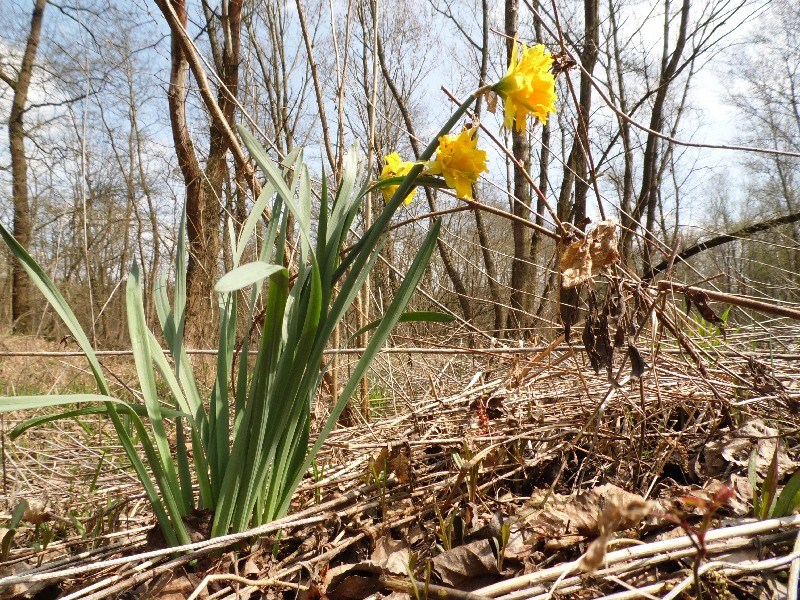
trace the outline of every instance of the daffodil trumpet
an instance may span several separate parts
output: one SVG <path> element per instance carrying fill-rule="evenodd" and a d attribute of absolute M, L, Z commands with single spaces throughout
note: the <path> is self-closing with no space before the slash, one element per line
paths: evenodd
<path fill-rule="evenodd" d="M 546 125 L 549 113 L 554 113 L 557 96 L 555 89 L 555 79 L 551 69 L 554 59 L 541 43 L 529 48 L 523 42 L 521 54 L 519 45 L 515 40 L 511 58 L 506 75 L 491 88 L 503 100 L 504 126 L 510 130 L 514 125 L 519 132 L 527 131 L 527 119 L 530 115 Z"/>
<path fill-rule="evenodd" d="M 439 138 L 439 145 L 435 159 L 428 163 L 426 173 L 430 175 L 441 175 L 449 187 L 455 190 L 458 197 L 472 199 L 472 186 L 477 182 L 479 177 L 487 168 L 487 156 L 486 152 L 477 148 L 477 128 L 472 127 L 463 129 L 458 135 L 444 135 Z"/>

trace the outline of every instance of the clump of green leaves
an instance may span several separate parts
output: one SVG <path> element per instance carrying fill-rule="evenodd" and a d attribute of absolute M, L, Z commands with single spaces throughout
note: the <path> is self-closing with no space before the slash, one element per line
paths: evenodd
<path fill-rule="evenodd" d="M 166 279 L 161 278 L 154 298 L 166 352 L 145 321 L 142 280 L 135 263 L 126 284 L 127 320 L 143 403 L 125 402 L 113 396 L 91 344 L 76 317 L 50 278 L 0 223 L 0 234 L 87 356 L 99 393 L 0 398 L 0 412 L 77 404 L 67 412 L 35 418 L 16 429 L 17 436 L 30 427 L 59 418 L 102 412 L 109 416 L 117 436 L 141 483 L 169 545 L 190 543 L 185 518 L 198 509 L 210 509 L 214 514 L 211 536 L 248 529 L 285 515 L 292 496 L 392 328 L 401 320 L 411 320 L 404 311 L 430 260 L 440 225 L 434 220 L 385 315 L 368 326 L 374 333 L 315 439 L 310 439 L 311 401 L 322 380 L 322 355 L 336 327 L 351 306 L 377 260 L 392 216 L 415 185 L 424 161 L 430 159 L 437 146 L 438 134 L 406 176 L 363 184 L 362 162 L 355 147 L 349 153 L 336 192 L 332 195 L 324 175 L 319 193 L 319 217 L 313 220 L 311 180 L 300 151 L 276 165 L 248 131 L 239 128 L 242 139 L 266 177 L 266 185 L 237 236 L 229 220 L 233 269 L 217 282 L 220 322 L 215 383 L 209 399 L 202 398 L 184 343 L 186 296 L 185 218 L 180 229 L 174 269 L 176 277 L 170 299 Z M 352 223 L 369 191 L 393 185 L 398 187 L 370 228 L 348 250 L 344 250 Z M 298 233 L 298 250 L 288 257 L 284 251 L 292 218 Z M 439 134 L 444 135 L 455 125 L 476 97 L 472 95 L 454 114 Z M 259 260 L 244 263 L 245 251 L 260 232 Z M 246 296 L 247 325 L 240 332 L 239 303 Z M 259 309 L 264 318 L 259 338 L 250 325 Z M 415 312 L 413 320 L 441 320 L 440 315 Z M 165 403 L 156 384 L 159 376 L 170 392 Z M 247 361 L 247 350 L 256 349 L 255 360 Z M 262 225 L 262 215 L 269 209 L 269 224 Z M 237 342 L 242 349 L 242 358 L 235 360 Z"/>

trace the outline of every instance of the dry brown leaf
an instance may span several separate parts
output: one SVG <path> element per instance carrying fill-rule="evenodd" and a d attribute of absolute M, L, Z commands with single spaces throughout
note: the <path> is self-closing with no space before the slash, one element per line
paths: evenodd
<path fill-rule="evenodd" d="M 498 95 L 492 91 L 487 91 L 484 95 L 487 105 L 487 110 L 494 115 L 497 109 L 498 101 Z"/>
<path fill-rule="evenodd" d="M 364 561 L 357 564 L 346 564 L 329 569 L 325 578 L 326 585 L 325 594 L 330 600 L 361 600 L 383 589 L 383 585 L 380 580 L 382 569 L 370 561 Z"/>
<path fill-rule="evenodd" d="M 759 419 L 754 419 L 733 432 L 728 431 L 721 439 L 713 440 L 707 443 L 703 451 L 703 476 L 708 477 L 717 477 L 725 475 L 732 464 L 741 468 L 748 468 L 751 453 L 756 449 L 756 457 L 755 461 L 757 470 L 762 477 L 766 475 L 774 455 L 776 442 L 779 438 L 779 431 L 769 426 L 763 421 Z M 785 448 L 781 446 L 778 452 L 778 465 L 779 481 L 796 470 L 800 463 L 790 458 Z"/>
<path fill-rule="evenodd" d="M 590 252 L 590 246 L 587 238 L 573 242 L 563 250 L 560 260 L 560 268 L 562 276 L 562 287 L 569 288 L 576 287 L 591 278 L 592 263 Z"/>
<path fill-rule="evenodd" d="M 727 506 L 735 516 L 746 517 L 750 515 L 752 507 L 751 504 L 753 496 L 753 488 L 748 478 L 734 474 L 731 477 L 730 487 L 734 490 L 734 496 L 729 501 Z"/>
<path fill-rule="evenodd" d="M 22 518 L 25 521 L 31 524 L 36 525 L 52 520 L 52 514 L 46 509 L 46 502 L 38 499 L 27 500 L 28 507 L 25 511 Z"/>
<path fill-rule="evenodd" d="M 453 548 L 437 556 L 432 559 L 433 569 L 439 578 L 446 584 L 454 587 L 458 587 L 469 580 L 498 575 L 497 562 L 490 541 L 484 539 L 475 541 L 465 545 Z"/>
<path fill-rule="evenodd" d="M 184 572 L 168 572 L 155 580 L 147 592 L 139 596 L 144 600 L 183 600 L 191 595 L 198 586 L 200 582 L 194 577 Z M 208 591 L 202 590 L 199 598 L 204 598 L 208 597 Z"/>
<path fill-rule="evenodd" d="M 386 572 L 398 575 L 406 575 L 410 554 L 408 543 L 385 536 L 378 539 L 370 560 L 365 560 L 355 564 L 344 564 L 329 569 L 325 575 L 324 582 L 324 595 L 331 600 L 353 600 L 365 598 L 384 588 L 380 578 Z"/>
<path fill-rule="evenodd" d="M 592 274 L 597 274 L 602 269 L 612 265 L 619 260 L 617 225 L 612 221 L 600 221 L 597 226 L 591 231 L 588 237 L 590 242 L 590 252 L 592 263 Z"/>
<path fill-rule="evenodd" d="M 407 484 L 413 480 L 413 472 L 410 458 L 411 452 L 410 447 L 407 443 L 402 446 L 395 446 L 392 451 L 389 462 L 389 467 L 392 473 L 394 473 L 400 484 Z"/>
<path fill-rule="evenodd" d="M 385 446 L 375 455 L 370 459 L 367 476 L 373 476 L 386 470 L 387 474 L 394 474 L 402 485 L 413 481 L 413 470 L 410 458 L 411 454 L 410 446 L 407 443 L 402 445 L 395 445 L 390 448 Z"/>
<path fill-rule="evenodd" d="M 560 268 L 562 276 L 562 286 L 567 288 L 574 287 L 586 282 L 603 269 L 619 261 L 617 225 L 612 221 L 601 221 L 585 238 L 571 243 L 563 250 L 560 260 Z"/>
<path fill-rule="evenodd" d="M 378 539 L 371 557 L 372 562 L 381 567 L 390 573 L 398 575 L 403 575 L 407 574 L 410 557 L 410 550 L 408 545 L 405 541 L 395 540 L 387 536 Z"/>
<path fill-rule="evenodd" d="M 626 491 L 612 484 L 603 484 L 575 497 L 563 496 L 554 494 L 543 509 L 536 511 L 525 519 L 524 527 L 540 537 L 547 539 L 576 535 L 586 537 L 593 537 L 601 534 L 604 527 L 610 527 L 612 520 L 616 520 L 616 524 L 612 527 L 613 531 L 630 528 L 636 525 L 647 515 L 650 505 L 640 496 Z"/>
<path fill-rule="evenodd" d="M 50 591 L 54 591 L 53 597 L 58 594 L 58 585 L 52 582 L 42 581 L 28 583 L 28 582 L 9 585 L 0 585 L 0 598 L 11 600 L 27 600 L 32 598 L 44 596 Z M 35 568 L 35 564 L 20 562 L 21 563 L 6 564 L 0 565 L 0 578 L 8 577 L 16 575 L 21 575 Z"/>
<path fill-rule="evenodd" d="M 598 569 L 601 565 L 606 552 L 607 545 L 612 535 L 615 531 L 635 525 L 650 513 L 649 503 L 640 497 L 629 499 L 628 504 L 620 504 L 620 496 L 612 496 L 607 502 L 601 514 L 598 522 L 599 530 L 599 536 L 590 544 L 579 565 L 583 571 L 592 572 Z"/>
<path fill-rule="evenodd" d="M 260 577 L 261 570 L 252 558 L 248 558 L 245 562 L 239 573 L 242 577 L 256 579 Z"/>

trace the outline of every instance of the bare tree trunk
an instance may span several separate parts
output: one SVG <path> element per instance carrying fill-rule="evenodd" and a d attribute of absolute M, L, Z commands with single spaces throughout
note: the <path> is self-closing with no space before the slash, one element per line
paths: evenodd
<path fill-rule="evenodd" d="M 598 16 L 598 0 L 584 0 L 584 38 L 580 58 L 583 68 L 580 81 L 580 93 L 577 108 L 578 116 L 577 129 L 565 170 L 558 202 L 558 217 L 563 221 L 569 220 L 577 224 L 586 218 L 586 199 L 589 187 L 587 180 L 587 154 L 590 150 L 588 131 L 591 108 L 592 94 L 591 78 L 598 56 L 599 21 Z M 572 203 L 568 202 L 574 186 L 574 199 Z"/>
<path fill-rule="evenodd" d="M 0 78 L 14 90 L 8 127 L 12 177 L 12 198 L 14 211 L 13 224 L 13 236 L 25 249 L 30 246 L 32 229 L 28 188 L 28 165 L 24 142 L 25 138 L 24 117 L 32 75 L 40 38 L 46 0 L 37 0 L 32 14 L 30 31 L 16 80 L 0 72 Z M 11 302 L 12 306 L 12 331 L 20 333 L 30 333 L 32 325 L 32 309 L 30 303 L 30 285 L 27 275 L 19 262 L 15 260 L 12 264 Z"/>
<path fill-rule="evenodd" d="M 186 113 L 186 105 L 188 86 L 189 62 L 177 35 L 173 30 L 171 42 L 171 67 L 168 100 L 173 140 L 179 164 L 186 187 L 186 196 L 185 207 L 187 218 L 187 234 L 189 245 L 189 258 L 187 270 L 187 304 L 192 309 L 187 311 L 189 330 L 195 316 L 199 311 L 200 297 L 208 297 L 210 289 L 203 290 L 209 284 L 203 281 L 203 266 L 208 260 L 208 233 L 204 225 L 204 214 L 207 204 L 203 182 L 203 175 L 189 131 Z M 187 25 L 187 13 L 185 0 L 173 0 L 172 6 L 182 26 Z"/>
<path fill-rule="evenodd" d="M 530 238 L 525 226 L 516 220 L 511 223 L 514 248 L 514 255 L 511 267 L 511 280 L 510 309 L 507 320 L 507 328 L 512 329 L 525 329 L 528 325 L 528 320 L 525 314 L 530 306 L 530 266 L 528 261 L 530 254 Z M 530 143 L 527 133 L 519 132 L 513 127 L 512 132 L 512 152 L 522 169 L 515 165 L 513 176 L 513 195 L 511 199 L 511 213 L 522 218 L 528 218 L 531 204 L 531 189 L 526 175 L 530 168 Z M 518 33 L 518 0 L 505 0 L 505 33 L 507 37 L 507 60 L 510 62 L 514 44 Z"/>
<path fill-rule="evenodd" d="M 620 198 L 621 223 L 626 223 L 625 219 L 630 215 L 632 208 L 632 203 L 634 184 L 633 176 L 635 167 L 631 134 L 631 126 L 629 121 L 618 115 L 618 121 L 624 156 L 624 168 Z M 617 7 L 612 0 L 609 0 L 609 13 L 613 46 L 613 59 L 618 88 L 616 97 L 612 96 L 616 101 L 622 113 L 627 114 L 629 110 L 627 92 L 624 75 L 625 68 L 623 62 L 619 37 L 619 27 L 617 19 Z M 610 71 L 611 67 L 609 62 L 609 81 L 611 81 Z"/>
<path fill-rule="evenodd" d="M 214 13 L 204 1 L 206 24 L 218 77 L 222 80 L 214 100 L 204 75 L 198 66 L 193 70 L 212 118 L 209 133 L 209 149 L 205 169 L 201 169 L 188 129 L 186 114 L 187 87 L 190 59 L 196 59 L 186 35 L 187 13 L 185 0 L 155 0 L 171 28 L 171 72 L 168 96 L 174 144 L 186 187 L 187 234 L 189 245 L 189 259 L 187 267 L 187 334 L 190 342 L 201 343 L 213 332 L 215 304 L 213 286 L 217 276 L 220 251 L 220 226 L 223 203 L 223 185 L 227 170 L 227 151 L 233 148 L 238 181 L 246 181 L 257 194 L 257 184 L 241 148 L 233 135 L 234 113 L 238 88 L 242 0 L 223 0 L 219 18 L 219 29 L 223 35 L 222 41 L 218 39 Z"/>
<path fill-rule="evenodd" d="M 499 337 L 502 333 L 505 315 L 495 263 L 491 251 L 491 245 L 481 210 L 473 210 L 485 270 L 494 314 L 494 322 L 493 331 L 495 336 Z M 482 25 L 481 30 L 481 60 L 478 87 L 483 87 L 486 83 L 489 64 L 489 9 L 488 0 L 481 0 Z M 482 108 L 482 98 L 478 98 L 475 111 L 479 119 Z M 479 201 L 478 189 L 474 189 L 474 200 Z"/>
<path fill-rule="evenodd" d="M 546 195 L 549 188 L 549 182 L 548 171 L 550 163 L 551 122 L 548 122 L 542 129 L 539 159 L 539 178 L 538 185 L 542 195 L 537 194 L 536 212 L 534 218 L 536 225 L 544 228 L 544 215 L 545 207 L 543 199 Z M 531 235 L 531 242 L 530 251 L 532 288 L 530 292 L 534 293 L 538 286 L 539 274 L 536 262 L 541 251 L 542 237 L 540 230 L 534 229 Z M 538 18 L 534 18 L 534 29 L 537 43 L 542 40 L 542 25 Z M 533 0 L 533 7 L 537 12 L 539 8 L 539 0 Z M 546 269 L 541 275 L 547 276 Z M 546 288 L 546 282 L 541 288 Z"/>

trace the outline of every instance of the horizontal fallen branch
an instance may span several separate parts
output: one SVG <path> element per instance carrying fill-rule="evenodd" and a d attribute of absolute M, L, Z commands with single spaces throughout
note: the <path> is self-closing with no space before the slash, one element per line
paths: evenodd
<path fill-rule="evenodd" d="M 739 307 L 763 313 L 791 318 L 796 320 L 800 320 L 800 309 L 795 308 L 774 303 L 767 302 L 748 296 L 735 295 L 669 281 L 659 281 L 657 285 L 659 292 L 664 293 L 669 292 L 682 293 L 685 291 L 696 291 L 701 292 L 706 295 L 709 300 L 733 305 Z"/>
<path fill-rule="evenodd" d="M 676 255 L 675 261 L 683 262 L 687 259 L 704 251 L 739 239 L 747 238 L 757 233 L 763 232 L 782 225 L 791 224 L 800 221 L 800 212 L 796 212 L 750 225 L 732 232 L 716 236 L 708 240 L 700 242 L 681 252 Z M 654 267 L 645 275 L 644 279 L 652 279 L 653 277 L 666 270 L 669 264 L 669 260 L 665 260 Z"/>

